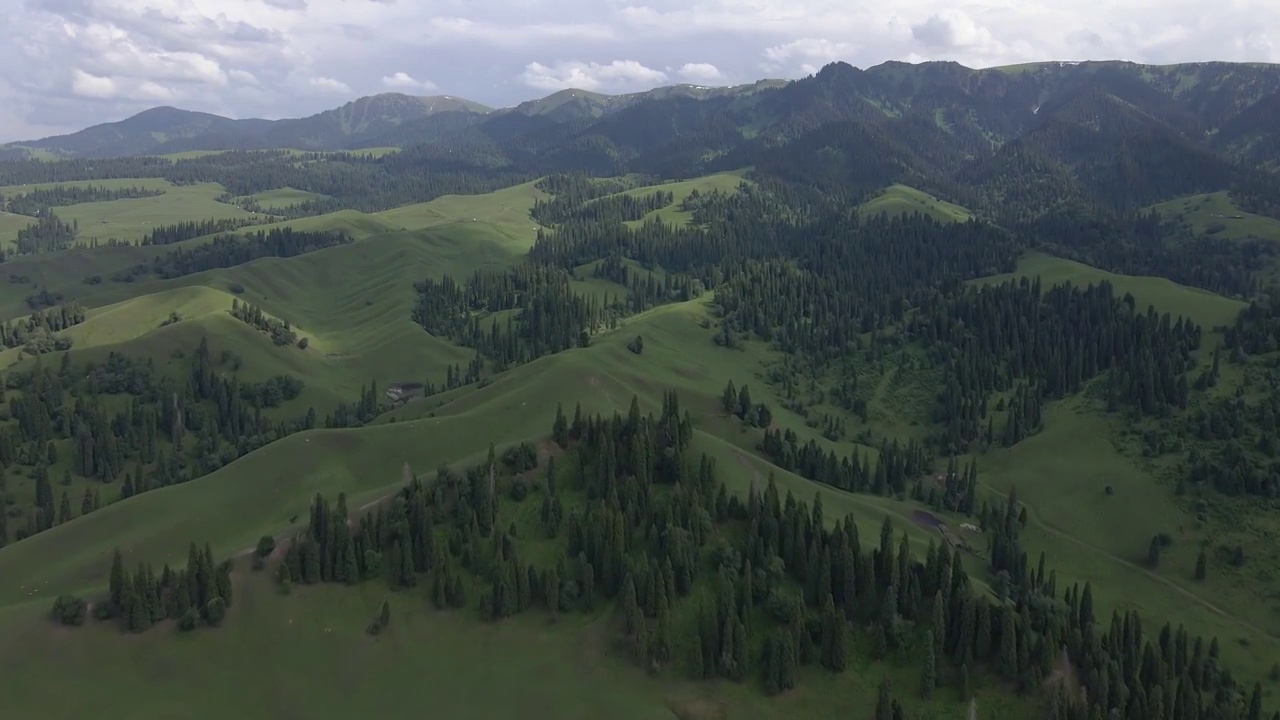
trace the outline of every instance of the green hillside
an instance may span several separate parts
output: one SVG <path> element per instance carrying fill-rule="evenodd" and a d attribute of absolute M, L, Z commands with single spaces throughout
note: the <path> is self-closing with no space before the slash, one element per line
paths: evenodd
<path fill-rule="evenodd" d="M 1226 191 L 1177 198 L 1150 207 L 1167 220 L 1175 223 L 1198 236 L 1207 236 L 1238 240 L 1253 238 L 1280 242 L 1280 220 L 1244 211 L 1235 203 Z"/>
<path fill-rule="evenodd" d="M 859 211 L 865 215 L 872 216 L 884 213 L 891 217 L 913 214 L 917 212 L 943 222 L 964 222 L 972 216 L 969 211 L 962 207 L 939 199 L 929 194 L 904 185 L 893 185 L 883 190 L 859 206 Z"/>
<path fill-rule="evenodd" d="M 0 212 L 0 246 L 8 247 L 16 242 L 19 231 L 35 223 L 35 219 L 27 216 L 20 215 L 4 212 Z"/>
<path fill-rule="evenodd" d="M 1043 62 L 997 68 L 893 61 L 863 69 L 833 62 L 801 79 L 712 88 L 684 85 L 616 96 L 571 89 L 495 112 L 455 96 L 374 95 L 302 119 L 238 120 L 164 106 L 67 135 L 0 149 L 0 192 L 22 217 L 0 216 L 0 659 L 5 718 L 536 717 L 713 720 L 850 717 L 883 720 L 1280 720 L 1280 577 L 1274 570 L 1280 488 L 1280 307 L 1274 291 L 1280 236 L 1279 65 L 1237 63 Z"/>

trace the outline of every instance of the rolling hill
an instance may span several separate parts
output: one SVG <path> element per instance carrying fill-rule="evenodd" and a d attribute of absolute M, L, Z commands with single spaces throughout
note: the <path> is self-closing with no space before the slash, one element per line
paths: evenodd
<path fill-rule="evenodd" d="M 47 187 L 37 241 L 4 249 L 0 295 L 0 672 L 14 717 L 419 717 L 424 704 L 446 717 L 552 716 L 739 720 L 800 717 L 1260 719 L 1276 709 L 1280 618 L 1274 607 L 1280 340 L 1271 280 L 1280 253 L 1265 111 L 1280 82 L 1276 67 L 1212 63 L 1162 67 L 1116 63 L 1044 63 L 976 71 L 953 63 L 829 65 L 807 79 L 721 88 L 682 86 L 617 97 L 571 90 L 498 111 L 457 99 L 380 95 L 302 120 L 237 121 L 168 109 L 29 146 L 62 159 L 0 161 L 5 198 Z M 147 189 L 146 194 L 93 202 L 67 186 Z M 252 223 L 209 232 L 216 217 Z M 162 224 L 156 245 L 136 241 Z"/>

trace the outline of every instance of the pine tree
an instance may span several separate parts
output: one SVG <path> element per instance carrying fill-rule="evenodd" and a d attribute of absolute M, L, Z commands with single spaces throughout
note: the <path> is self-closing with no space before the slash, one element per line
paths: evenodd
<path fill-rule="evenodd" d="M 1195 571 L 1195 578 L 1197 581 L 1201 581 L 1205 580 L 1207 573 L 1207 557 L 1205 551 L 1202 549 L 1199 553 L 1196 564 Z"/>
<path fill-rule="evenodd" d="M 121 553 L 117 547 L 114 552 L 109 578 L 109 600 L 112 617 L 117 617 L 123 614 L 125 607 L 126 586 L 127 578 L 124 571 Z"/>
<path fill-rule="evenodd" d="M 65 490 L 62 494 L 59 510 L 58 519 L 58 525 L 67 522 L 73 518 L 69 496 Z"/>
<path fill-rule="evenodd" d="M 925 658 L 922 670 L 921 683 L 921 693 L 923 698 L 927 699 L 931 698 L 937 684 L 937 661 L 934 630 L 928 630 L 925 652 Z"/>

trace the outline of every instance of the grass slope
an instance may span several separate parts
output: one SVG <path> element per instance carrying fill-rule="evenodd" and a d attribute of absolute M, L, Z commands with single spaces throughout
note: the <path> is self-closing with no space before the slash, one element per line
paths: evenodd
<path fill-rule="evenodd" d="M 859 206 L 859 212 L 864 216 L 871 217 L 884 213 L 891 217 L 903 216 L 918 213 L 931 217 L 941 222 L 963 222 L 971 218 L 972 214 L 965 208 L 937 198 L 925 192 L 900 184 L 895 184 L 886 188 Z"/>
<path fill-rule="evenodd" d="M 187 538 L 208 538 L 219 555 L 239 552 L 263 533 L 279 533 L 304 512 L 313 493 L 348 492 L 352 508 L 364 507 L 396 489 L 402 462 L 423 472 L 447 461 L 455 466 L 480 460 L 491 440 L 502 443 L 545 437 L 556 402 L 580 403 L 591 412 L 623 411 L 635 392 L 647 410 L 658 410 L 665 382 L 675 381 L 699 425 L 694 445 L 713 456 L 734 493 L 766 480 L 772 468 L 743 449 L 736 427 L 716 417 L 710 374 L 732 368 L 750 355 L 716 348 L 696 320 L 704 305 L 698 301 L 648 314 L 594 344 L 520 367 L 485 387 L 459 390 L 433 414 L 353 430 L 321 430 L 295 435 L 268 446 L 205 478 L 121 502 L 0 551 L 0 576 L 23 579 L 0 587 L 0 641 L 24 649 L 22 664 L 0 660 L 0 669 L 24 689 L 9 699 L 18 707 L 31 707 L 65 677 L 46 668 L 74 673 L 102 692 L 67 694 L 40 705 L 44 717 L 74 717 L 104 703 L 128 717 L 220 717 L 236 709 L 242 717 L 275 717 L 286 708 L 314 717 L 379 714 L 407 718 L 410 708 L 394 699 L 411 676 L 447 716 L 504 717 L 535 700 L 549 717 L 671 717 L 671 707 L 720 709 L 735 718 L 779 718 L 819 715 L 867 716 L 880 679 L 887 673 L 904 689 L 916 680 L 916 668 L 869 664 L 865 647 L 855 646 L 854 667 L 838 678 L 807 670 L 805 690 L 765 703 L 753 687 L 646 678 L 610 650 L 608 618 L 566 617 L 565 627 L 550 630 L 538 613 L 497 627 L 479 625 L 468 612 L 446 616 L 429 610 L 422 592 L 394 597 L 394 630 L 376 642 L 363 635 L 364 623 L 388 593 L 375 583 L 356 591 L 329 588 L 301 589 L 292 598 L 281 598 L 257 576 L 241 574 L 233 615 L 225 628 L 175 639 L 166 628 L 123 640 L 113 629 L 94 627 L 64 633 L 41 621 L 53 594 L 102 586 L 111 547 L 120 545 L 132 561 L 180 562 Z M 881 520 L 889 515 L 921 553 L 937 535 L 907 521 L 908 506 L 893 500 L 841 493 L 775 469 L 780 489 L 809 500 L 819 492 L 831 520 L 854 512 L 866 543 L 876 543 Z M 672 344 L 695 340 L 708 349 L 706 362 L 679 363 Z M 935 718 L 961 718 L 964 710 L 943 690 L 929 708 Z M 531 690 L 518 677 L 500 693 L 479 693 L 494 673 L 538 678 Z M 107 653 L 136 660 L 130 672 L 89 672 Z M 1021 709 L 1015 699 L 984 692 L 983 707 Z M 650 338 L 641 357 L 624 349 L 633 331 Z M 172 667 L 207 667 L 208 673 L 168 675 Z M 244 654 L 249 638 L 265 652 Z M 161 691 L 143 690 L 170 677 Z M 692 617 L 691 601 L 680 616 Z M 499 647 L 503 658 L 488 658 Z"/>
<path fill-rule="evenodd" d="M 307 201 L 325 199 L 327 196 L 316 193 L 286 187 L 267 191 L 248 196 L 248 198 L 269 209 L 279 209 Z"/>
<path fill-rule="evenodd" d="M 742 169 L 685 180 L 635 188 L 618 194 L 638 197 L 645 197 L 659 190 L 673 194 L 673 202 L 665 207 L 648 213 L 641 220 L 625 223 L 630 226 L 637 227 L 649 220 L 656 218 L 673 225 L 680 226 L 689 224 L 692 220 L 692 214 L 679 209 L 680 204 L 695 190 L 702 194 L 716 191 L 731 193 L 743 182 L 746 169 Z"/>
<path fill-rule="evenodd" d="M 1140 310 L 1152 305 L 1160 312 L 1167 312 L 1176 317 L 1180 315 L 1194 320 L 1207 332 L 1218 326 L 1231 324 L 1245 304 L 1207 291 L 1177 284 L 1165 278 L 1121 275 L 1032 250 L 1021 259 L 1015 272 L 981 279 L 979 283 L 997 283 L 1020 277 L 1040 277 L 1044 287 L 1067 283 L 1083 286 L 1108 281 L 1114 286 L 1118 294 L 1132 293 Z"/>
<path fill-rule="evenodd" d="M 165 191 L 162 195 L 143 198 L 128 198 L 102 202 L 83 203 L 54 208 L 55 214 L 65 221 L 79 223 L 78 240 L 85 241 L 114 239 L 136 241 L 156 227 L 191 220 L 252 217 L 252 214 L 232 205 L 217 202 L 216 198 L 224 192 L 223 187 L 215 182 L 178 186 L 158 178 L 123 178 L 115 179 L 0 187 L 0 193 L 5 194 L 27 191 L 35 188 L 93 186 L 111 189 L 135 187 Z"/>
<path fill-rule="evenodd" d="M 1196 235 L 1209 235 L 1230 239 L 1255 238 L 1280 242 L 1280 220 L 1246 212 L 1240 209 L 1225 191 L 1177 198 L 1146 208 L 1157 211 L 1164 218 L 1180 224 Z"/>
<path fill-rule="evenodd" d="M 376 217 L 392 226 L 407 229 L 424 229 L 454 223 L 475 223 L 467 232 L 483 235 L 489 234 L 503 246 L 514 252 L 527 251 L 536 239 L 538 224 L 528 215 L 535 201 L 549 196 L 537 188 L 534 181 L 489 193 L 476 195 L 446 195 L 424 203 L 408 205 L 377 213 Z"/>
<path fill-rule="evenodd" d="M 156 227 L 196 219 L 248 218 L 254 215 L 233 205 L 217 202 L 216 198 L 225 191 L 222 186 L 214 183 L 201 183 L 192 185 L 167 188 L 164 195 L 144 198 L 131 198 L 103 202 L 85 203 L 58 208 L 55 213 L 65 221 L 78 221 L 80 229 L 77 238 L 82 241 L 115 239 L 136 241 Z"/>
<path fill-rule="evenodd" d="M 31 217 L 0 211 L 0 248 L 13 246 L 16 242 L 19 231 L 35 223 L 36 219 Z"/>

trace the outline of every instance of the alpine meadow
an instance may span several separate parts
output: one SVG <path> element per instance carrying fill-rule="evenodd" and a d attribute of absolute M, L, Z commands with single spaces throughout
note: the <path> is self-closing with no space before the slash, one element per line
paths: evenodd
<path fill-rule="evenodd" d="M 712 88 L 685 84 L 621 96 L 569 90 L 502 110 L 451 97 L 371 96 L 305 119 L 236 120 L 164 107 L 64 136 L 0 146 L 0 714 L 5 718 L 495 718 L 1001 720 L 1280 720 L 1280 122 L 1280 66 L 1260 64 L 1141 65 L 1122 62 L 1040 63 L 978 70 L 951 63 L 830 64 L 805 79 Z"/>

